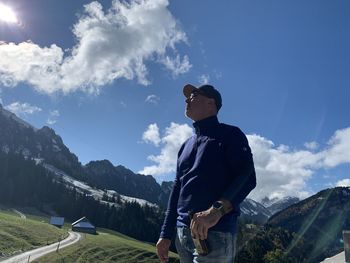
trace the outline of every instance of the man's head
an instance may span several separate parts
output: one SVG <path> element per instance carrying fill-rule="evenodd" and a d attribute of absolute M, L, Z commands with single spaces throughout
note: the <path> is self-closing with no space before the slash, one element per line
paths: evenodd
<path fill-rule="evenodd" d="M 209 85 L 203 85 L 198 88 L 190 84 L 186 84 L 183 89 L 183 93 L 186 98 L 186 116 L 190 118 L 195 121 L 197 121 L 217 114 L 220 109 L 222 105 L 222 99 L 220 94 L 213 86 Z"/>

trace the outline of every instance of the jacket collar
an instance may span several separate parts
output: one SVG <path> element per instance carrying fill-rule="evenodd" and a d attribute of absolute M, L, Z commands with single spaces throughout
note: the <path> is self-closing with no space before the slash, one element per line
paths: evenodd
<path fill-rule="evenodd" d="M 213 128 L 219 125 L 219 123 L 218 119 L 216 115 L 214 115 L 195 122 L 194 121 L 193 125 L 195 129 L 196 134 L 199 135 L 204 135 L 213 130 Z"/>

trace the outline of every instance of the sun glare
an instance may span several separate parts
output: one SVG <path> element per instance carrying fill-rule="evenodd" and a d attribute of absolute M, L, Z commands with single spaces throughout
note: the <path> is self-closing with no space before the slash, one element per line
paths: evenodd
<path fill-rule="evenodd" d="M 0 20 L 10 23 L 17 23 L 18 21 L 18 20 L 15 13 L 14 12 L 10 7 L 0 3 Z"/>

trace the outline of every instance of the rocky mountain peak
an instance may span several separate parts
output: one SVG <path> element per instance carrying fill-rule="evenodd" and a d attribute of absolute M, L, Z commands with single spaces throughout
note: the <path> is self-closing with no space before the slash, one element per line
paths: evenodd
<path fill-rule="evenodd" d="M 166 207 L 173 186 L 173 182 L 164 182 L 160 185 L 152 175 L 144 175 L 135 173 L 129 169 L 121 165 L 114 166 L 108 159 L 92 161 L 82 166 L 78 159 L 65 145 L 62 139 L 52 128 L 45 126 L 38 130 L 31 129 L 24 125 L 24 121 L 5 109 L 1 108 L 0 121 L 0 151 L 8 153 L 18 153 L 30 158 L 40 159 L 47 167 L 54 167 L 53 170 L 57 169 L 76 179 L 83 181 L 92 186 L 102 189 L 113 190 L 120 194 L 132 197 L 140 198 L 160 205 Z M 246 215 L 262 221 L 266 221 L 269 214 L 263 206 L 256 203 L 251 200 L 246 202 L 242 207 L 242 212 Z"/>
<path fill-rule="evenodd" d="M 12 125 L 10 126 L 17 126 L 21 128 L 28 128 L 35 131 L 37 130 L 36 128 L 22 119 L 18 117 L 13 113 L 10 111 L 9 111 L 2 107 L 1 103 L 0 106 L 1 104 L 0 111 L 1 116 L 5 117 L 7 121 L 10 121 Z M 15 122 L 12 122 L 13 121 Z"/>
<path fill-rule="evenodd" d="M 122 165 L 117 165 L 115 168 L 120 172 L 124 174 L 130 175 L 134 175 L 134 172 L 133 172 L 129 169 Z"/>
<path fill-rule="evenodd" d="M 301 200 L 297 197 L 288 196 L 281 198 L 271 198 L 266 197 L 262 199 L 261 204 L 268 209 L 271 213 L 272 214 L 274 214 L 294 204 L 299 202 Z"/>
<path fill-rule="evenodd" d="M 56 135 L 55 131 L 51 128 L 47 126 L 43 126 L 40 130 L 39 128 L 39 132 L 40 132 L 50 135 Z"/>
<path fill-rule="evenodd" d="M 112 163 L 108 160 L 104 159 L 105 160 L 101 160 L 91 161 L 85 165 L 85 169 L 86 168 L 92 171 L 96 174 L 111 174 L 115 173 L 115 168 Z"/>

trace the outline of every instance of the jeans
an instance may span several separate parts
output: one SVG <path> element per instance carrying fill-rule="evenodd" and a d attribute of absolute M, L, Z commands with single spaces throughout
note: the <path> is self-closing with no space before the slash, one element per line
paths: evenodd
<path fill-rule="evenodd" d="M 209 244 L 210 249 L 210 253 L 206 256 L 202 256 L 197 253 L 192 240 L 191 233 L 190 229 L 186 227 L 178 227 L 175 242 L 178 254 L 179 254 L 181 263 L 233 263 L 234 261 L 236 246 L 236 236 L 231 233 L 222 232 L 214 231 L 208 231 L 208 236 L 207 240 Z"/>

